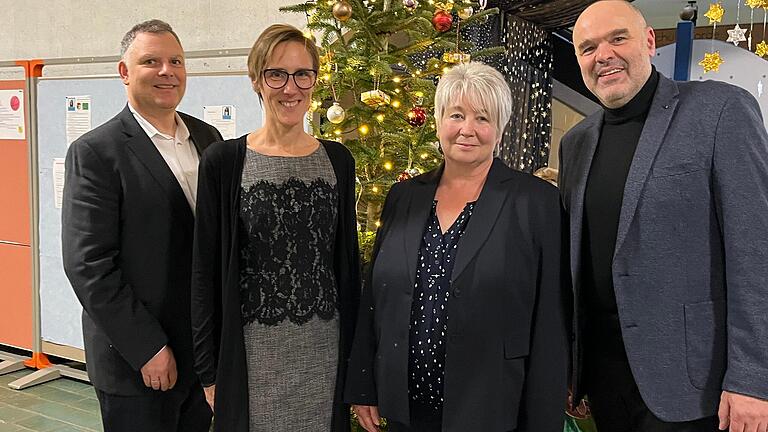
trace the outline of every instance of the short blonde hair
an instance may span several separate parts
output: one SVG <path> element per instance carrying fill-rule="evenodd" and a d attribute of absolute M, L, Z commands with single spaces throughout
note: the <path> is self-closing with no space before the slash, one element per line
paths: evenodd
<path fill-rule="evenodd" d="M 260 78 L 264 68 L 267 63 L 271 58 L 276 47 L 281 43 L 294 41 L 303 43 L 312 60 L 313 68 L 317 71 L 320 62 L 318 49 L 313 41 L 304 36 L 302 31 L 293 26 L 285 24 L 273 24 L 263 31 L 257 39 L 251 49 L 247 60 L 248 74 L 252 82 L 256 82 Z M 254 90 L 258 92 L 255 83 Z"/>
<path fill-rule="evenodd" d="M 492 67 L 480 62 L 473 61 L 455 66 L 441 76 L 435 95 L 435 117 L 437 126 L 442 120 L 446 109 L 451 103 L 464 99 L 475 112 L 484 112 L 497 128 L 497 143 L 500 139 L 511 115 L 512 107 L 512 100 L 511 89 L 502 74 Z"/>

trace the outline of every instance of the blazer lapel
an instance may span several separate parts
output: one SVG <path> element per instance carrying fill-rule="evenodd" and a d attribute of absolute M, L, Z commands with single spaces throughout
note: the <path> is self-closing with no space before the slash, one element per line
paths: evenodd
<path fill-rule="evenodd" d="M 644 125 L 630 168 L 625 185 L 615 249 L 614 256 L 621 246 L 626 237 L 631 222 L 636 211 L 640 196 L 651 169 L 656 156 L 661 146 L 675 112 L 678 100 L 678 86 L 671 80 L 660 76 L 657 90 Z"/>
<path fill-rule="evenodd" d="M 196 123 L 186 120 L 190 117 L 183 113 L 179 112 L 179 116 L 185 124 L 190 134 L 190 138 L 197 151 L 198 155 L 202 155 L 202 154 L 205 149 L 207 144 L 209 144 L 202 136 L 202 131 L 198 128 Z"/>
<path fill-rule="evenodd" d="M 500 211 L 504 204 L 507 196 L 506 190 L 502 187 L 502 183 L 509 178 L 504 165 L 499 158 L 494 160 L 483 188 L 474 208 L 473 213 L 467 224 L 465 231 L 461 239 L 450 281 L 454 282 L 460 275 L 485 242 L 493 228 Z"/>
<path fill-rule="evenodd" d="M 407 266 L 411 283 L 410 287 L 414 287 L 415 281 L 416 267 L 418 260 L 418 255 L 424 231 L 432 206 L 438 184 L 445 166 L 441 163 L 440 167 L 422 176 L 417 177 L 413 183 L 414 189 L 411 195 L 406 215 L 407 223 L 404 231 L 405 253 L 404 257 L 407 261 Z"/>
<path fill-rule="evenodd" d="M 575 182 L 572 197 L 568 211 L 569 215 L 570 237 L 571 274 L 574 281 L 580 281 L 579 276 L 583 220 L 585 192 L 592 161 L 596 150 L 603 122 L 602 113 L 595 116 L 592 126 L 586 128 L 579 144 L 579 149 L 573 152 L 574 158 L 572 165 L 574 172 Z"/>
<path fill-rule="evenodd" d="M 182 219 L 190 223 L 194 223 L 193 215 L 188 202 L 175 176 L 151 140 L 137 122 L 127 106 L 120 115 L 124 131 L 128 137 L 126 145 L 135 155 L 168 196 L 173 208 L 180 212 Z"/>

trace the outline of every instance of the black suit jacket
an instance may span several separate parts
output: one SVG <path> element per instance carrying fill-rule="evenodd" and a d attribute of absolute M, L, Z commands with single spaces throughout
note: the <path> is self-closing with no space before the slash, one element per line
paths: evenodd
<path fill-rule="evenodd" d="M 139 369 L 166 344 L 173 350 L 179 373 L 178 387 L 193 384 L 190 314 L 190 277 L 194 216 L 179 184 L 159 152 L 126 106 L 118 115 L 72 143 L 67 153 L 62 215 L 62 240 L 64 269 L 84 310 L 82 318 L 88 373 L 94 387 L 107 393 L 121 395 L 140 395 L 153 390 L 145 388 Z M 215 128 L 186 114 L 179 113 L 190 132 L 191 138 L 200 153 L 211 142 L 223 139 Z"/>
<path fill-rule="evenodd" d="M 450 283 L 451 295 L 448 301 L 448 327 L 445 368 L 443 432 L 483 431 L 488 432 L 523 431 L 562 432 L 566 390 L 568 348 L 565 286 L 561 279 L 561 212 L 556 188 L 535 177 L 509 169 L 499 160 L 495 160 L 460 243 Z M 387 197 L 375 246 L 372 269 L 363 293 L 344 395 L 349 403 L 378 406 L 382 417 L 409 424 L 408 372 L 409 323 L 418 256 L 423 233 L 443 168 L 394 185 Z"/>

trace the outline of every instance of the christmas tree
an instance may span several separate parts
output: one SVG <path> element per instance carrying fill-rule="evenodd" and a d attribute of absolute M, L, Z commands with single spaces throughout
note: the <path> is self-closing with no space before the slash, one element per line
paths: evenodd
<path fill-rule="evenodd" d="M 363 254 L 367 259 L 385 195 L 392 184 L 432 169 L 440 163 L 433 113 L 433 102 L 436 83 L 445 68 L 457 63 L 503 52 L 501 47 L 472 52 L 473 47 L 462 39 L 460 30 L 485 21 L 491 15 L 498 13 L 498 9 L 487 9 L 469 0 L 456 0 L 462 3 L 409 0 L 319 0 L 281 8 L 281 11 L 306 13 L 307 19 L 307 37 L 315 38 L 321 53 L 321 64 L 313 96 L 311 123 L 315 137 L 341 141 L 352 151 L 357 167 L 357 206 Z"/>

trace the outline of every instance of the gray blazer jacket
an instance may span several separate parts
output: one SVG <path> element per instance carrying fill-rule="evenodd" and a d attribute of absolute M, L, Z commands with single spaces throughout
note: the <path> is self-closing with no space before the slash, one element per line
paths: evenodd
<path fill-rule="evenodd" d="M 625 185 L 612 270 L 622 334 L 633 375 L 646 405 L 663 421 L 686 421 L 716 414 L 722 389 L 768 399 L 768 139 L 758 104 L 748 92 L 728 84 L 713 81 L 677 83 L 661 76 Z M 560 187 L 562 200 L 570 222 L 570 264 L 575 297 L 574 387 L 580 397 L 582 309 L 579 300 L 581 286 L 583 204 L 586 182 L 602 126 L 602 111 L 585 119 L 563 137 L 560 152 Z"/>

